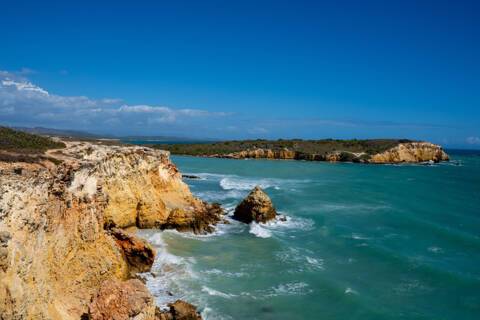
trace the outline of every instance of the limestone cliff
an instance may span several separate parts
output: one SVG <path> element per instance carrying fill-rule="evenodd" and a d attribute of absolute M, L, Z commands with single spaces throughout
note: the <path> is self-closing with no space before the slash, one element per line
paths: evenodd
<path fill-rule="evenodd" d="M 48 152 L 48 156 L 56 159 L 57 165 L 47 160 L 36 163 L 12 162 L 0 162 L 0 319 L 76 319 L 84 318 L 99 319 L 99 303 L 90 306 L 91 299 L 103 293 L 98 290 L 106 284 L 112 288 L 111 294 L 119 298 L 114 301 L 121 301 L 130 294 L 123 292 L 131 287 L 138 295 L 131 294 L 132 309 L 127 310 L 130 318 L 139 319 L 155 319 L 153 300 L 141 283 L 124 284 L 135 272 L 149 270 L 155 253 L 147 243 L 117 228 L 135 227 L 176 228 L 198 232 L 207 232 L 218 220 L 221 209 L 203 202 L 192 195 L 175 166 L 171 163 L 167 152 L 138 147 L 103 146 L 82 142 L 69 142 L 66 149 Z"/>
<path fill-rule="evenodd" d="M 404 162 L 409 163 L 425 162 L 430 161 L 436 162 L 443 161 L 447 161 L 450 159 L 440 146 L 427 142 L 411 142 L 409 143 L 403 143 L 383 152 L 371 156 L 368 162 L 373 163 L 400 163 Z"/>
<path fill-rule="evenodd" d="M 214 157 L 220 157 L 238 159 L 243 159 L 248 158 L 259 159 L 263 158 L 268 159 L 281 159 L 285 160 L 290 159 L 296 159 L 296 152 L 288 149 L 284 148 L 280 150 L 276 150 L 257 148 L 255 149 L 251 149 L 223 155 L 214 155 Z"/>

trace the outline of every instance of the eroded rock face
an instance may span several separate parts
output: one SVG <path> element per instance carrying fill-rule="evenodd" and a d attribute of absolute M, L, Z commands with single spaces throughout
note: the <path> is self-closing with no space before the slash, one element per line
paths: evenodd
<path fill-rule="evenodd" d="M 297 154 L 295 151 L 284 148 L 280 150 L 275 150 L 267 149 L 258 148 L 254 149 L 250 149 L 232 153 L 223 155 L 214 155 L 214 157 L 218 157 L 238 159 L 252 158 L 255 159 L 281 159 L 285 160 L 290 159 L 295 159 Z"/>
<path fill-rule="evenodd" d="M 219 222 L 224 212 L 220 205 L 215 203 L 209 204 L 205 202 L 204 207 L 198 210 L 195 215 L 191 215 L 188 211 L 178 208 L 172 211 L 169 217 L 164 225 L 162 225 L 162 229 L 176 229 L 179 231 L 192 231 L 198 234 L 205 234 L 213 231 L 213 225 Z"/>
<path fill-rule="evenodd" d="M 276 211 L 273 205 L 271 200 L 265 192 L 257 185 L 249 194 L 236 208 L 234 214 L 234 219 L 241 221 L 245 223 L 258 222 L 266 222 L 276 217 Z"/>
<path fill-rule="evenodd" d="M 142 320 L 155 320 L 155 306 L 154 299 L 150 293 L 140 280 L 135 279 L 131 279 L 126 281 L 108 280 L 104 282 L 90 304 L 88 316 L 84 316 L 84 318 L 95 320 L 127 320 L 131 319 Z"/>
<path fill-rule="evenodd" d="M 443 150 L 440 146 L 427 142 L 411 142 L 409 143 L 402 143 L 384 152 L 371 156 L 368 162 L 373 163 L 400 163 L 404 162 L 409 163 L 425 162 L 430 161 L 436 162 L 443 161 L 448 161 L 449 159 L 448 155 Z"/>
<path fill-rule="evenodd" d="M 193 225 L 184 221 L 196 221 L 196 231 L 206 227 L 199 222 L 209 209 L 207 204 L 193 197 L 174 165 L 170 161 L 166 152 L 137 147 L 103 146 L 81 143 L 68 142 L 65 150 L 49 152 L 48 157 L 53 157 L 62 163 L 56 165 L 49 161 L 33 163 L 17 162 L 0 162 L 0 319 L 48 319 L 77 320 L 88 312 L 91 300 L 106 281 L 117 281 L 121 283 L 131 278 L 133 272 L 148 270 L 153 261 L 154 253 L 148 245 L 133 235 L 109 229 L 113 227 L 165 227 L 167 221 L 179 228 L 187 229 Z M 178 221 L 170 215 L 176 210 L 182 210 L 184 220 Z M 118 284 L 113 287 L 123 290 L 128 287 Z M 207 225 L 219 220 L 211 218 Z"/>
<path fill-rule="evenodd" d="M 121 249 L 124 255 L 129 266 L 130 271 L 130 275 L 133 277 L 136 273 L 145 272 L 149 271 L 153 264 L 155 257 L 155 252 L 153 248 L 144 240 L 139 238 L 120 229 L 116 228 L 109 231 L 114 238 L 117 244 Z"/>

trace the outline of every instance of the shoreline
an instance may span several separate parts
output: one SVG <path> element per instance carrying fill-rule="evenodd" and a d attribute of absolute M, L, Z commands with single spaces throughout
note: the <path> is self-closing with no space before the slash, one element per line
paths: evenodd
<path fill-rule="evenodd" d="M 176 154 L 171 153 L 171 156 L 179 157 L 192 158 L 215 159 L 234 160 L 241 161 L 239 160 L 254 161 L 269 161 L 273 162 L 277 161 L 282 162 L 295 162 L 318 163 L 323 163 L 335 165 L 336 164 L 352 164 L 356 165 L 379 166 L 385 165 L 387 166 L 391 165 L 406 166 L 412 165 L 413 166 L 418 165 L 422 166 L 433 165 L 443 163 L 447 163 L 452 161 L 452 159 L 443 160 L 436 162 L 430 160 L 426 161 L 412 162 L 384 162 L 380 163 L 368 162 L 342 161 L 331 161 L 317 160 L 295 159 L 288 159 L 266 158 L 235 158 L 218 156 L 200 155 Z"/>
<path fill-rule="evenodd" d="M 173 155 L 178 155 L 214 158 L 237 159 L 255 159 L 307 161 L 316 162 L 346 162 L 372 164 L 420 163 L 425 162 L 432 162 L 436 163 L 449 160 L 448 154 L 438 145 L 427 142 L 399 142 L 387 141 L 379 140 L 383 142 L 373 141 L 355 141 L 357 150 L 353 150 L 348 141 L 322 141 L 304 142 L 303 148 L 318 148 L 311 151 L 304 151 L 301 146 L 289 141 L 293 147 L 286 147 L 278 144 L 281 142 L 263 141 L 259 143 L 252 141 L 247 142 L 245 147 L 238 149 L 238 144 L 244 142 L 237 142 L 237 145 L 231 146 L 232 142 L 226 142 L 214 144 L 190 145 L 186 144 L 170 145 L 151 145 L 152 148 L 167 150 Z M 388 142 L 388 148 L 382 149 L 374 143 L 380 144 L 384 147 Z M 338 149 L 338 145 L 351 148 Z M 235 151 L 219 151 L 223 149 L 228 150 L 231 149 Z M 258 147 L 263 144 L 267 147 Z M 362 146 L 359 150 L 358 144 Z"/>

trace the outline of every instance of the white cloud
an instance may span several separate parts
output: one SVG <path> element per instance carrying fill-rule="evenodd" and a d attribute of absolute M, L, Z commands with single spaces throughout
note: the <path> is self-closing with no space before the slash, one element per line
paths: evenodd
<path fill-rule="evenodd" d="M 480 145 L 480 137 L 475 136 L 471 136 L 466 138 L 466 142 L 469 144 L 476 145 Z"/>
<path fill-rule="evenodd" d="M 127 104 L 121 99 L 112 98 L 94 99 L 84 96 L 65 96 L 53 94 L 29 81 L 24 75 L 29 73 L 15 73 L 0 71 L 0 112 L 2 124 L 26 126 L 48 126 L 97 131 L 116 131 L 121 130 L 125 133 L 131 131 L 140 132 L 153 131 L 161 133 L 165 126 L 169 126 L 168 130 L 181 129 L 176 127 L 187 127 L 191 124 L 200 121 L 208 121 L 216 117 L 222 117 L 229 114 L 220 112 L 210 112 L 205 110 L 186 108 L 174 108 L 144 104 L 132 105 Z M 164 127 L 159 127 L 160 123 Z"/>
<path fill-rule="evenodd" d="M 49 94 L 47 91 L 39 87 L 32 84 L 32 83 L 24 81 L 18 82 L 7 78 L 4 80 L 2 80 L 2 85 L 6 87 L 10 86 L 14 87 L 19 91 L 29 91 L 38 93 L 44 95 L 48 96 Z"/>

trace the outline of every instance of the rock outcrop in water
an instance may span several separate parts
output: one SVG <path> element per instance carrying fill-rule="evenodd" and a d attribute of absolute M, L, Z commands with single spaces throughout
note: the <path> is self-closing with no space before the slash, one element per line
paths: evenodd
<path fill-rule="evenodd" d="M 397 146 L 384 152 L 372 155 L 368 161 L 371 163 L 413 163 L 433 161 L 433 162 L 448 161 L 449 159 L 448 155 L 444 152 L 442 148 L 434 144 L 426 142 L 413 142 L 396 145 Z"/>
<path fill-rule="evenodd" d="M 265 192 L 257 185 L 249 194 L 236 208 L 234 212 L 234 219 L 238 220 L 245 223 L 258 222 L 266 222 L 275 218 L 276 216 L 276 211 L 273 205 L 271 200 Z"/>
<path fill-rule="evenodd" d="M 186 302 L 181 300 L 177 300 L 169 305 L 169 310 L 165 311 L 161 311 L 157 310 L 156 314 L 157 320 L 201 320 L 201 317 L 196 310 L 195 306 L 192 305 Z"/>
<path fill-rule="evenodd" d="M 221 208 L 210 205 L 192 196 L 187 185 L 182 182 L 181 175 L 169 159 L 168 152 L 139 147 L 103 146 L 82 142 L 69 142 L 66 149 L 48 152 L 48 158 L 56 161 L 41 159 L 37 162 L 0 162 L 0 319 L 112 319 L 155 319 L 154 300 L 142 282 L 132 279 L 134 273 L 149 270 L 154 259 L 155 252 L 147 243 L 122 229 L 136 227 L 175 228 L 202 233 L 207 232 L 220 218 Z"/>

